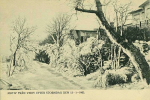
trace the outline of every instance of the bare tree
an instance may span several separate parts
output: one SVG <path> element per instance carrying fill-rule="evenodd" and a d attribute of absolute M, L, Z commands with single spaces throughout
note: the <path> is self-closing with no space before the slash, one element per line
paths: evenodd
<path fill-rule="evenodd" d="M 58 48 L 60 46 L 63 40 L 64 35 L 67 35 L 65 34 L 67 30 L 68 30 L 70 26 L 69 26 L 71 18 L 72 17 L 66 14 L 59 14 L 57 17 L 52 20 L 51 24 L 47 26 L 47 30 L 46 30 L 52 38 L 55 44 L 57 44 Z"/>
<path fill-rule="evenodd" d="M 129 15 L 130 8 L 131 2 L 127 3 L 122 5 L 118 3 L 118 0 L 115 0 L 112 4 L 114 9 L 116 21 L 116 32 L 119 25 L 120 27 L 121 25 L 121 37 L 122 35 L 123 27 L 126 22 Z"/>
<path fill-rule="evenodd" d="M 10 74 L 11 68 L 10 68 L 9 72 L 9 76 L 13 74 L 13 71 L 14 71 L 16 66 L 17 66 L 17 54 L 21 48 L 25 48 L 27 49 L 28 47 L 26 45 L 29 40 L 29 36 L 33 33 L 34 33 L 34 32 L 36 28 L 34 27 L 29 27 L 26 25 L 26 21 L 25 17 L 24 19 L 21 19 L 20 17 L 16 19 L 13 23 L 13 28 L 12 26 L 13 30 L 13 33 L 16 33 L 10 36 L 10 50 L 12 54 L 11 62 L 14 67 L 14 69 L 12 70 L 12 74 Z M 20 57 L 18 54 L 18 58 Z"/>
<path fill-rule="evenodd" d="M 56 51 L 54 54 L 54 52 L 52 53 L 56 56 L 52 59 L 54 59 L 54 63 L 53 66 L 58 66 L 61 53 L 60 55 L 60 48 L 64 43 L 64 38 L 67 34 L 68 36 L 67 31 L 69 30 L 70 26 L 71 16 L 68 15 L 63 13 L 60 13 L 59 15 L 54 18 L 53 19 L 51 23 L 49 23 L 51 24 L 47 26 L 47 30 L 46 30 L 50 37 L 51 36 L 53 40 L 53 41 L 56 46 L 56 49 L 51 51 Z"/>
<path fill-rule="evenodd" d="M 113 43 L 114 43 L 122 48 L 123 52 L 127 54 L 135 67 L 140 76 L 140 77 L 142 81 L 144 77 L 145 78 L 147 83 L 148 84 L 149 84 L 150 76 L 150 68 L 148 64 L 145 59 L 144 55 L 140 52 L 140 50 L 135 47 L 132 43 L 126 42 L 124 38 L 113 29 L 106 19 L 105 17 L 102 9 L 103 5 L 101 2 L 101 0 L 95 0 L 95 4 L 97 9 L 95 10 L 87 9 L 79 8 L 77 4 L 74 10 L 88 13 L 92 13 L 96 15 L 99 19 L 104 27 L 104 28 L 106 31 L 106 33 L 109 38 L 112 42 Z M 80 3 L 81 0 L 79 0 Z"/>

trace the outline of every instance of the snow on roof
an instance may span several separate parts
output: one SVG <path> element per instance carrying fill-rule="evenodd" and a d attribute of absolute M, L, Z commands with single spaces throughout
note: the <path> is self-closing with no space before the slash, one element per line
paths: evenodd
<path fill-rule="evenodd" d="M 143 4 L 142 4 L 138 7 L 143 7 L 149 3 L 150 3 L 150 0 L 145 1 Z"/>
<path fill-rule="evenodd" d="M 147 0 L 138 7 L 141 7 L 135 10 L 130 12 L 129 14 L 133 14 L 139 12 L 140 12 L 144 9 L 141 9 L 148 4 L 149 2 L 150 4 L 150 0 Z"/>
<path fill-rule="evenodd" d="M 133 14 L 139 12 L 140 12 L 144 9 L 139 8 L 139 9 L 133 11 L 128 14 Z"/>

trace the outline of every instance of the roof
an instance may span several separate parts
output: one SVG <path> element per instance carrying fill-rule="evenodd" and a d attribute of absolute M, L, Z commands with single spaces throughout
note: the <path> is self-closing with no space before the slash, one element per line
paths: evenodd
<path fill-rule="evenodd" d="M 79 30 L 77 31 L 86 32 L 96 32 L 98 31 L 92 30 Z"/>
<path fill-rule="evenodd" d="M 142 4 L 138 7 L 143 7 L 149 3 L 150 3 L 150 0 L 145 1 L 143 4 Z"/>
<path fill-rule="evenodd" d="M 139 12 L 140 12 L 144 9 L 139 8 L 139 9 L 133 11 L 128 14 L 133 14 Z"/>

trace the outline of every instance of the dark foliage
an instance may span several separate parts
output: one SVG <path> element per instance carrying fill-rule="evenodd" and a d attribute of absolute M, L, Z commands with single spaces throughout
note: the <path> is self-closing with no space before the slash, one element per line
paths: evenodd
<path fill-rule="evenodd" d="M 84 75 L 86 76 L 86 75 L 94 72 L 101 67 L 101 64 L 103 67 L 103 59 L 102 61 L 101 57 L 99 53 L 93 53 L 95 54 L 81 55 L 79 61 L 79 62 L 82 67 L 83 67 L 84 71 Z"/>
<path fill-rule="evenodd" d="M 121 51 L 121 53 L 120 62 L 119 62 L 121 67 L 124 67 L 126 64 L 127 66 L 127 64 L 129 60 L 129 58 L 126 54 Z"/>
<path fill-rule="evenodd" d="M 143 51 L 145 54 L 148 53 L 149 49 L 150 51 L 150 46 L 146 43 L 144 43 L 143 46 Z"/>
<path fill-rule="evenodd" d="M 50 58 L 48 54 L 47 55 L 46 51 L 44 51 L 40 50 L 39 53 L 36 54 L 35 59 L 35 60 L 45 63 L 49 64 L 50 62 Z"/>
<path fill-rule="evenodd" d="M 98 70 L 96 69 L 98 69 L 103 66 L 104 66 L 104 61 L 108 60 L 109 58 L 109 51 L 111 50 L 106 50 L 109 48 L 105 47 L 103 48 L 99 51 L 92 54 L 82 55 L 80 56 L 79 61 L 80 64 L 84 70 L 84 74 L 86 77 L 86 75 L 94 72 Z"/>
<path fill-rule="evenodd" d="M 126 82 L 121 78 L 120 77 L 122 76 L 116 75 L 113 76 L 112 74 L 108 74 L 107 78 L 112 80 L 108 80 L 108 84 L 110 85 L 121 84 L 122 82 L 122 84 Z"/>
<path fill-rule="evenodd" d="M 141 29 L 138 27 L 129 27 L 126 29 L 124 29 L 123 33 L 123 37 L 127 39 L 129 43 L 130 42 L 135 42 L 135 40 L 149 41 L 150 39 L 150 31 L 146 28 Z"/>

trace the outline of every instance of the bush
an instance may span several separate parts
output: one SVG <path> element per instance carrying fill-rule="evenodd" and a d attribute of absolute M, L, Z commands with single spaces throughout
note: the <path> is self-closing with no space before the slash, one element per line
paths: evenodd
<path fill-rule="evenodd" d="M 86 75 L 94 72 L 101 67 L 103 66 L 103 62 L 100 56 L 98 55 L 100 54 L 93 53 L 95 54 L 87 55 L 82 55 L 84 56 L 81 55 L 79 59 L 81 67 L 82 66 L 84 70 L 84 74 L 86 77 Z M 102 62 L 102 66 L 101 65 Z"/>
<path fill-rule="evenodd" d="M 123 35 L 128 41 L 129 42 L 135 42 L 135 40 L 149 41 L 150 39 L 150 33 L 149 35 L 150 31 L 150 30 L 146 29 L 148 28 L 141 29 L 138 27 L 129 27 L 123 31 Z"/>
<path fill-rule="evenodd" d="M 140 79 L 139 75 L 137 74 L 139 73 L 135 73 L 131 78 L 131 81 L 134 82 L 138 82 Z"/>
<path fill-rule="evenodd" d="M 87 38 L 89 39 L 85 42 L 81 44 L 80 44 L 78 48 L 79 48 L 79 52 L 80 56 L 79 61 L 80 64 L 84 70 L 84 74 L 86 77 L 86 75 L 94 72 L 102 66 L 103 66 L 103 61 L 101 56 L 100 51 L 101 50 L 104 43 L 105 42 L 101 40 L 97 40 L 96 38 L 90 37 L 92 38 Z"/>
<path fill-rule="evenodd" d="M 126 67 L 123 68 L 115 70 L 106 70 L 104 74 L 99 75 L 97 79 L 94 84 L 95 87 L 107 87 L 111 85 L 120 84 L 124 83 L 131 82 L 131 79 L 134 73 L 134 69 Z"/>
<path fill-rule="evenodd" d="M 145 43 L 141 46 L 143 46 L 143 51 L 145 54 L 148 53 L 148 52 L 150 49 L 148 44 L 146 43 Z"/>
<path fill-rule="evenodd" d="M 50 57 L 46 52 L 44 49 L 43 51 L 41 50 L 40 49 L 39 53 L 36 54 L 35 59 L 35 60 L 45 63 L 49 64 L 50 62 Z"/>

